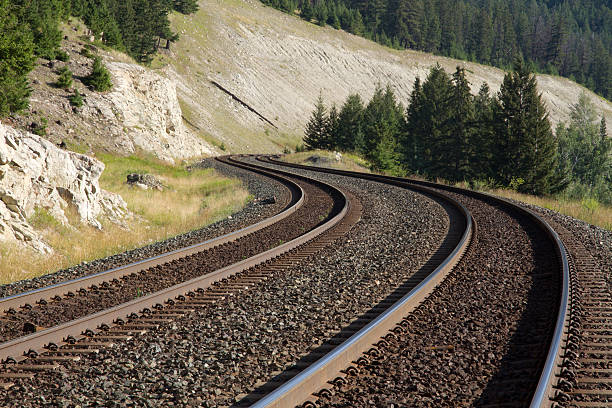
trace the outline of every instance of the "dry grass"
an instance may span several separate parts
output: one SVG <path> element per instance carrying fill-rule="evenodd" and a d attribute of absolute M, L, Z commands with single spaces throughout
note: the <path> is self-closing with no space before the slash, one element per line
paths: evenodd
<path fill-rule="evenodd" d="M 597 203 L 590 200 L 584 200 L 580 201 L 559 199 L 550 197 L 540 197 L 518 193 L 512 190 L 499 190 L 489 191 L 496 195 L 535 205 L 555 211 L 603 228 L 612 231 L 612 207 Z"/>
<path fill-rule="evenodd" d="M 323 150 L 314 150 L 284 155 L 281 160 L 291 163 L 333 168 L 336 169 L 370 173 L 369 166 L 365 160 L 355 154 L 347 153 L 342 153 L 340 161 L 336 160 L 336 154 L 337 153 Z M 324 159 L 326 163 L 320 162 L 314 163 L 308 159 L 314 156 L 318 156 Z"/>
<path fill-rule="evenodd" d="M 107 166 L 100 182 L 102 188 L 121 194 L 136 217 L 126 222 L 129 230 L 102 219 L 103 231 L 80 223 L 76 214 L 66 214 L 72 226 L 64 226 L 43 210 L 39 209 L 29 220 L 43 236 L 45 240 L 55 251 L 52 256 L 42 256 L 19 246 L 8 244 L 0 244 L 0 284 L 42 275 L 49 272 L 138 247 L 206 225 L 225 217 L 243 207 L 251 197 L 237 179 L 230 179 L 220 176 L 212 170 L 195 170 L 191 172 L 154 161 L 137 157 L 119 158 L 108 155 L 98 155 Z M 132 188 L 124 184 L 125 176 L 132 172 L 150 173 L 157 176 L 168 188 L 162 191 Z"/>

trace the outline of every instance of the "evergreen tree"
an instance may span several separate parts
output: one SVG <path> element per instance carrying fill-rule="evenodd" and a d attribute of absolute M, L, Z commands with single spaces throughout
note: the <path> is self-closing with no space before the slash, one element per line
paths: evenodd
<path fill-rule="evenodd" d="M 28 105 L 28 98 L 30 94 L 30 89 L 28 84 L 27 75 L 33 67 L 34 61 L 34 46 L 32 33 L 20 24 L 13 11 L 11 4 L 8 0 L 0 0 L 0 117 L 25 109 Z"/>
<path fill-rule="evenodd" d="M 100 92 L 104 92 L 109 90 L 113 87 L 111 80 L 110 73 L 103 64 L 99 57 L 95 57 L 93 64 L 92 71 L 89 76 L 85 78 L 85 83 L 96 91 Z"/>
<path fill-rule="evenodd" d="M 515 184 L 516 180 L 522 180 L 519 191 L 539 195 L 553 192 L 560 188 L 561 180 L 555 179 L 555 171 L 557 167 L 557 149 L 556 142 L 553 137 L 547 112 L 538 93 L 535 76 L 526 69 L 522 61 L 517 59 L 514 65 L 514 71 L 505 75 L 494 110 L 494 119 L 496 126 L 496 139 L 497 151 L 495 157 L 498 178 L 505 185 Z"/>
<path fill-rule="evenodd" d="M 359 94 L 350 94 L 347 98 L 340 111 L 339 116 L 337 144 L 339 149 L 343 151 L 355 151 L 362 148 L 363 141 L 362 118 L 364 107 L 363 102 Z"/>
<path fill-rule="evenodd" d="M 59 70 L 59 76 L 56 85 L 60 88 L 67 89 L 71 87 L 73 82 L 72 73 L 66 65 Z"/>
<path fill-rule="evenodd" d="M 328 144 L 327 149 L 335 149 L 339 147 L 338 139 L 339 127 L 339 113 L 335 102 L 331 107 L 328 114 L 327 128 L 325 132 L 327 136 Z"/>
<path fill-rule="evenodd" d="M 199 7 L 197 3 L 197 0 L 173 0 L 173 9 L 183 14 L 192 14 L 198 11 Z"/>
<path fill-rule="evenodd" d="M 305 147 L 309 150 L 318 149 L 326 149 L 330 144 L 328 133 L 328 117 L 322 96 L 323 95 L 319 95 L 314 111 L 313 111 L 310 119 L 306 126 L 305 135 L 303 139 Z"/>
<path fill-rule="evenodd" d="M 314 12 L 310 3 L 310 0 L 303 0 L 301 8 L 301 18 L 308 22 L 312 20 L 314 16 Z"/>
<path fill-rule="evenodd" d="M 423 106 L 424 102 L 424 97 L 420 79 L 418 76 L 415 80 L 406 112 L 406 116 L 400 139 L 403 165 L 409 172 L 416 173 L 422 172 L 424 167 L 423 158 L 424 145 L 421 140 L 422 132 L 425 127 L 423 120 L 424 110 Z"/>
<path fill-rule="evenodd" d="M 493 155 L 494 148 L 491 142 L 494 140 L 493 117 L 493 101 L 488 84 L 484 82 L 481 87 L 478 94 L 474 99 L 474 108 L 475 116 L 473 130 L 473 135 L 471 145 L 473 152 L 470 165 L 472 177 L 482 180 L 486 180 L 495 176 L 492 169 Z"/>
<path fill-rule="evenodd" d="M 422 146 L 421 152 L 422 156 L 419 160 L 422 166 L 423 172 L 431 177 L 444 177 L 439 168 L 440 158 L 440 153 L 439 146 L 443 144 L 446 137 L 446 131 L 445 126 L 448 124 L 450 115 L 449 102 L 449 96 L 452 92 L 452 83 L 447 73 L 438 65 L 432 67 L 428 76 L 422 86 L 422 97 L 419 115 L 420 115 L 419 123 L 420 127 L 415 131 L 420 137 L 420 142 Z"/>
<path fill-rule="evenodd" d="M 456 181 L 468 179 L 473 175 L 469 166 L 474 155 L 471 140 L 473 132 L 474 112 L 473 100 L 468 82 L 463 68 L 458 67 L 452 77 L 453 86 L 450 94 L 449 107 L 449 120 L 444 126 L 443 132 L 437 146 L 439 156 L 438 173 L 447 180 Z"/>
<path fill-rule="evenodd" d="M 73 93 L 70 97 L 69 100 L 71 105 L 75 107 L 79 108 L 83 106 L 83 100 L 82 96 L 79 91 L 75 88 Z"/>
<path fill-rule="evenodd" d="M 402 108 L 397 103 L 393 92 L 389 86 L 384 91 L 379 85 L 364 111 L 363 118 L 363 132 L 364 136 L 363 151 L 364 155 L 372 164 L 373 168 L 379 170 L 387 170 L 394 169 L 399 163 L 399 157 L 397 149 L 397 139 L 402 125 L 403 115 Z"/>

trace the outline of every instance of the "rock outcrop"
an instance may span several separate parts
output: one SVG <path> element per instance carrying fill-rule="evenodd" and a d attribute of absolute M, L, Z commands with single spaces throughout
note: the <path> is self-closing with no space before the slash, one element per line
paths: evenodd
<path fill-rule="evenodd" d="M 110 125 L 104 131 L 113 135 L 115 144 L 122 152 L 133 153 L 138 150 L 150 153 L 165 161 L 172 162 L 177 159 L 213 154 L 213 150 L 206 142 L 189 131 L 183 123 L 182 114 L 177 97 L 175 82 L 137 65 L 119 62 L 109 62 L 105 64 L 111 73 L 114 87 L 111 92 L 103 94 L 94 93 L 87 97 L 81 113 L 86 117 L 102 119 Z"/>
<path fill-rule="evenodd" d="M 177 98 L 176 81 L 165 77 L 152 70 L 124 61 L 128 58 L 121 53 L 102 52 L 105 64 L 111 74 L 113 89 L 105 93 L 95 92 L 86 87 L 81 80 L 90 73 L 92 60 L 78 53 L 83 46 L 78 39 L 64 40 L 62 47 L 71 56 L 68 62 L 53 62 L 38 65 L 30 76 L 32 80 L 32 93 L 29 111 L 15 119 L 13 124 L 23 130 L 30 130 L 45 119 L 49 123 L 44 138 L 56 144 L 65 143 L 67 148 L 81 152 L 104 151 L 120 155 L 139 153 L 154 156 L 166 162 L 215 154 L 215 149 L 199 136 L 193 133 L 183 122 L 182 112 Z M 83 107 L 71 107 L 69 97 L 73 91 L 50 86 L 57 80 L 57 71 L 63 67 L 68 67 L 74 74 L 73 87 L 79 90 L 83 98 Z"/>
<path fill-rule="evenodd" d="M 42 252 L 51 252 L 51 248 L 44 243 L 40 236 L 27 221 L 34 214 L 37 208 L 44 209 L 61 223 L 67 224 L 68 220 L 64 211 L 69 206 L 73 207 L 81 220 L 101 229 L 98 217 L 104 215 L 114 220 L 119 220 L 127 214 L 126 204 L 120 196 L 100 189 L 99 178 L 104 168 L 104 164 L 95 158 L 63 150 L 41 137 L 0 124 L 0 240 L 16 240 Z"/>

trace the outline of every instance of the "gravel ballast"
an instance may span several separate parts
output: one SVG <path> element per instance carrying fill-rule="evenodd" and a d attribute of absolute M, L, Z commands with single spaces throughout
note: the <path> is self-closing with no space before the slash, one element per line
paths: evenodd
<path fill-rule="evenodd" d="M 105 404 L 149 406 L 223 406 L 233 403 L 238 395 L 252 391 L 258 382 L 268 380 L 275 372 L 291 365 L 315 346 L 327 339 L 383 298 L 421 266 L 437 248 L 448 228 L 448 219 L 444 210 L 436 203 L 420 195 L 401 189 L 364 181 L 318 175 L 322 179 L 339 181 L 365 204 L 362 219 L 336 246 L 326 248 L 297 267 L 277 272 L 269 279 L 250 290 L 198 310 L 187 318 L 180 319 L 156 332 L 151 332 L 111 349 L 104 349 L 98 356 L 56 373 L 44 373 L 35 378 L 35 388 L 24 382 L 7 392 L 0 401 L 15 406 L 15 396 L 20 395 L 19 406 L 40 406 L 45 401 L 58 405 L 83 402 Z"/>
<path fill-rule="evenodd" d="M 449 277 L 407 321 L 401 334 L 390 340 L 380 356 L 372 358 L 370 364 L 359 368 L 359 375 L 346 377 L 346 384 L 333 386 L 333 396 L 319 399 L 319 405 L 327 407 L 403 406 L 442 407 L 475 406 L 505 403 L 518 407 L 528 405 L 530 392 L 539 378 L 539 361 L 545 355 L 558 301 L 559 276 L 552 245 L 529 221 L 513 212 L 507 212 L 498 206 L 460 195 L 453 195 L 471 211 L 477 226 L 477 236 L 468 252 Z"/>

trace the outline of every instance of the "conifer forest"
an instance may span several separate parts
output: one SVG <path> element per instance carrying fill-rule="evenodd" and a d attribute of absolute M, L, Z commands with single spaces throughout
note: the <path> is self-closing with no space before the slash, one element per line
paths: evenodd
<path fill-rule="evenodd" d="M 432 1 L 416 0 L 262 0 L 266 4 L 289 13 L 297 13 L 304 19 L 323 26 L 327 25 L 366 37 L 393 48 L 407 48 L 510 69 L 515 57 L 521 56 L 532 71 L 568 77 L 608 99 L 612 98 L 612 10 L 609 0 L 437 0 Z"/>
<path fill-rule="evenodd" d="M 459 182 L 465 181 L 476 187 L 480 186 L 509 188 L 527 194 L 550 195 L 564 191 L 573 198 L 591 197 L 605 203 L 612 203 L 612 139 L 608 136 L 604 117 L 599 117 L 587 95 L 583 93 L 572 108 L 569 124 L 560 123 L 553 134 L 546 109 L 537 90 L 535 75 L 520 60 L 516 59 L 513 70 L 505 75 L 500 91 L 493 95 L 487 84 L 483 84 L 477 96 L 471 95 L 464 69 L 459 66 L 451 76 L 439 66 L 433 66 L 424 81 L 417 77 L 409 102 L 406 106 L 398 101 L 391 87 L 378 86 L 369 102 L 365 102 L 358 94 L 349 95 L 341 107 L 327 107 L 323 99 L 319 98 L 306 126 L 304 141 L 306 149 L 322 149 L 355 152 L 366 158 L 374 170 L 400 174 L 418 174 L 428 178 Z"/>
<path fill-rule="evenodd" d="M 65 54 L 59 49 L 62 37 L 60 23 L 71 17 L 80 17 L 90 30 L 95 40 L 106 46 L 124 51 L 143 64 L 150 61 L 160 45 L 167 46 L 178 39 L 177 35 L 171 31 L 168 17 L 169 13 L 175 10 L 189 15 L 197 10 L 197 0 L 0 0 L 0 116 L 20 111 L 28 106 L 29 89 L 27 75 L 33 69 L 35 60 L 39 57 L 51 60 L 66 58 Z"/>

